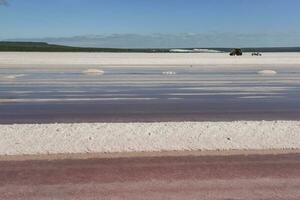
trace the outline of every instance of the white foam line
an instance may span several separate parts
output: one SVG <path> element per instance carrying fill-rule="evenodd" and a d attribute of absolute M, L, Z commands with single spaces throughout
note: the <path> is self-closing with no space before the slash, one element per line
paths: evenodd
<path fill-rule="evenodd" d="M 83 101 L 114 101 L 131 100 L 154 100 L 158 98 L 61 98 L 63 99 L 55 98 L 47 98 L 43 99 L 37 98 L 29 98 L 27 99 L 0 99 L 0 103 L 21 103 L 40 102 L 64 102 Z"/>
<path fill-rule="evenodd" d="M 102 94 L 94 93 L 94 95 L 91 91 L 91 93 L 83 94 L 55 94 L 54 92 L 54 96 L 57 97 L 78 97 L 76 98 L 91 96 L 92 99 L 97 98 L 103 97 L 107 98 L 105 97 L 118 98 L 126 98 L 124 97 L 128 98 L 130 97 L 136 98 L 134 97 L 139 98 L 136 96 L 140 96 L 137 94 L 124 94 L 120 93 L 114 94 Z M 131 99 L 133 98 L 129 98 Z"/>
<path fill-rule="evenodd" d="M 179 88 L 177 89 L 184 90 L 194 90 L 217 91 L 242 91 L 255 92 L 260 91 L 258 92 L 265 91 L 284 91 L 295 88 L 293 87 L 272 87 L 274 86 L 266 87 L 248 87 L 250 86 L 242 87 L 231 87 L 221 86 L 219 87 L 191 87 Z"/>
<path fill-rule="evenodd" d="M 109 85 L 109 86 L 113 85 L 117 86 L 121 85 L 126 86 L 141 86 L 139 87 L 146 86 L 157 86 L 165 84 L 172 84 L 181 86 L 184 84 L 200 84 L 204 86 L 208 86 L 229 85 L 236 84 L 234 85 L 247 84 L 300 84 L 300 79 L 299 81 L 287 80 L 265 80 L 245 81 L 241 81 L 243 80 L 237 81 L 217 81 L 219 80 L 207 81 L 197 80 L 193 81 L 189 80 L 183 81 L 174 80 L 170 81 L 154 81 L 156 80 L 148 81 L 137 81 L 133 80 L 129 81 L 109 81 L 111 80 L 92 82 L 80 82 L 76 81 L 66 82 L 53 81 L 49 82 L 40 82 L 38 81 L 34 82 L 30 81 L 26 81 L 22 82 L 13 80 L 13 82 L 9 81 L 1 81 L 2 86 L 4 84 L 12 86 L 28 86 L 26 87 L 38 86 L 42 87 L 49 86 L 72 86 L 81 87 L 85 86 L 94 87 L 105 86 Z"/>
<path fill-rule="evenodd" d="M 277 149 L 300 149 L 300 121 L 237 121 L 235 122 L 179 122 L 157 123 L 98 123 L 90 124 L 86 123 L 78 124 L 36 124 L 14 125 L 0 125 L 0 155 L 19 155 L 75 153 L 103 153 L 122 152 L 165 151 L 202 150 L 254 150 Z"/>
<path fill-rule="evenodd" d="M 46 90 L 42 91 L 8 91 L 5 93 L 16 94 L 32 94 L 47 93 L 87 93 L 90 91 L 76 91 L 62 90 L 54 91 L 56 90 L 51 91 L 47 91 Z"/>
<path fill-rule="evenodd" d="M 204 96 L 221 95 L 250 95 L 261 94 L 270 95 L 279 94 L 281 93 L 273 92 L 264 92 L 257 91 L 255 92 L 214 92 L 208 93 L 210 92 L 196 93 L 170 93 L 166 95 L 175 96 Z"/>
<path fill-rule="evenodd" d="M 244 99 L 260 99 L 275 98 L 283 98 L 283 96 L 242 96 L 244 97 L 239 97 L 237 98 Z"/>
<path fill-rule="evenodd" d="M 174 97 L 172 98 L 168 98 L 166 99 L 173 100 L 183 100 L 185 98 L 180 98 Z"/>
<path fill-rule="evenodd" d="M 105 98 L 109 97 L 114 98 L 125 98 L 134 97 L 138 98 L 139 94 L 125 94 L 121 93 L 111 94 L 102 94 L 98 92 L 90 92 L 75 94 L 77 93 L 71 94 L 73 93 L 61 93 L 53 92 L 49 94 L 48 94 L 51 98 L 49 99 L 57 98 L 58 100 L 58 96 L 60 98 L 64 98 L 68 99 L 72 98 L 77 99 L 87 99 L 88 96 L 91 99 L 100 98 L 105 97 Z M 15 93 L 18 94 L 18 97 L 23 96 L 29 96 L 25 94 L 32 94 L 30 93 Z M 33 94 L 40 94 L 42 93 L 36 92 Z M 5 98 L 5 95 L 0 95 L 0 96 L 4 96 Z M 0 100 L 1 102 L 1 97 Z M 85 96 L 86 98 L 84 98 Z M 8 93 L 9 95 L 9 92 Z"/>

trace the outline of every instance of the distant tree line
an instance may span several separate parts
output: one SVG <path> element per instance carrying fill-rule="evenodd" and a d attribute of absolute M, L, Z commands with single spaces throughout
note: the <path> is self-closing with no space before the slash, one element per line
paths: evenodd
<path fill-rule="evenodd" d="M 150 53 L 165 53 L 170 52 L 171 48 L 91 48 L 77 47 L 58 45 L 50 44 L 42 42 L 12 42 L 2 41 L 0 44 L 0 51 L 23 52 L 130 52 L 135 53 L 143 52 Z M 271 48 L 242 48 L 242 52 L 300 52 L 300 47 L 277 47 Z M 205 49 L 221 51 L 222 52 L 231 52 L 232 48 L 205 48 Z M 184 48 L 187 49 L 195 49 L 193 48 Z"/>

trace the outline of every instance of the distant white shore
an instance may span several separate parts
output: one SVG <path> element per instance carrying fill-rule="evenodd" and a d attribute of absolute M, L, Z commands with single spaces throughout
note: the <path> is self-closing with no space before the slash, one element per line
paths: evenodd
<path fill-rule="evenodd" d="M 0 52 L 0 68 L 15 67 L 33 67 L 46 68 L 50 66 L 53 67 L 68 67 L 72 68 L 80 66 L 81 67 L 92 65 L 103 67 L 110 67 L 114 66 L 118 67 L 125 66 L 137 67 L 148 66 L 174 66 L 203 66 L 201 65 L 212 66 L 216 65 L 223 66 L 229 65 L 233 66 L 250 65 L 254 66 L 261 65 L 272 65 L 276 66 L 285 65 L 293 65 L 295 66 L 300 65 L 300 53 L 263 53 L 263 56 L 252 56 L 248 53 L 240 57 L 232 57 L 227 54 L 229 53 L 47 53 L 25 52 Z"/>
<path fill-rule="evenodd" d="M 150 123 L 103 123 L 61 124 L 50 124 L 4 125 L 0 125 L 0 156 L 11 155 L 31 155 L 87 153 L 146 152 L 177 151 L 234 150 L 245 150 L 300 149 L 300 122 L 296 121 L 238 121 L 236 122 L 172 122 Z"/>

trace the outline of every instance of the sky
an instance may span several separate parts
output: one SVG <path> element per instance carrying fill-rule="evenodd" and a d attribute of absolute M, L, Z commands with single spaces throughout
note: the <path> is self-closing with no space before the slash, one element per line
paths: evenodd
<path fill-rule="evenodd" d="M 178 47 L 254 47 L 289 46 L 300 46 L 300 0 L 294 0 L 0 0 L 0 40 L 39 41 L 77 46 L 116 47 L 150 48 L 157 47 L 161 48 Z"/>

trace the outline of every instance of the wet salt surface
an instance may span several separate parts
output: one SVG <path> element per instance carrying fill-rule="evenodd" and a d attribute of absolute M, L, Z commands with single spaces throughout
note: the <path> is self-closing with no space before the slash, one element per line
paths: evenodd
<path fill-rule="evenodd" d="M 0 123 L 42 123 L 65 122 L 122 122 L 141 121 L 145 122 L 162 121 L 221 121 L 244 120 L 300 120 L 300 69 L 295 68 L 291 69 L 285 68 L 276 69 L 277 74 L 273 76 L 262 76 L 257 73 L 257 69 L 243 68 L 221 70 L 200 67 L 154 68 L 121 68 L 98 68 L 106 73 L 100 76 L 90 76 L 83 74 L 84 70 L 42 69 L 0 69 Z M 14 79 L 5 79 L 6 76 L 24 74 L 25 76 L 18 76 Z M 175 72 L 172 76 L 163 74 L 167 71 Z"/>

